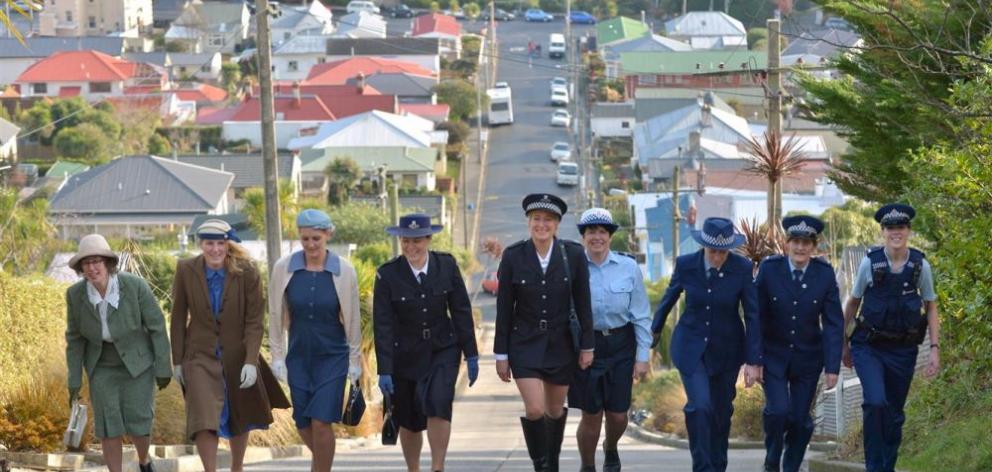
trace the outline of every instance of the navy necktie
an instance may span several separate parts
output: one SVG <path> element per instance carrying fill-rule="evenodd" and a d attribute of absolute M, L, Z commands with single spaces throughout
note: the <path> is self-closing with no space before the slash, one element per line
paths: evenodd
<path fill-rule="evenodd" d="M 425 277 L 425 272 L 419 272 L 417 275 L 418 284 L 423 285 Z"/>
<path fill-rule="evenodd" d="M 708 279 L 713 280 L 717 278 L 718 270 L 715 268 L 710 268 L 708 271 Z"/>
<path fill-rule="evenodd" d="M 793 279 L 796 284 L 800 284 L 803 275 L 803 271 L 798 269 L 794 269 L 796 270 L 793 270 Z"/>

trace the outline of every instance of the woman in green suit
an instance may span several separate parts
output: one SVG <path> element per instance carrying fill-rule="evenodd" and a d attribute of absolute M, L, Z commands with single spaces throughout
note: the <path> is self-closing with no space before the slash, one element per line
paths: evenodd
<path fill-rule="evenodd" d="M 70 267 L 85 278 L 67 289 L 67 309 L 66 352 L 70 403 L 77 399 L 81 386 L 81 372 L 85 369 L 89 382 L 90 400 L 94 414 L 95 434 L 101 441 L 103 456 L 110 472 L 120 472 L 122 468 L 122 438 L 126 433 L 137 449 L 141 472 L 153 471 L 148 453 L 154 408 L 155 384 L 163 390 L 172 378 L 169 342 L 165 333 L 164 317 L 147 283 L 135 275 L 118 271 L 118 258 L 101 235 L 92 234 L 81 238 L 78 252 L 69 262 Z"/>

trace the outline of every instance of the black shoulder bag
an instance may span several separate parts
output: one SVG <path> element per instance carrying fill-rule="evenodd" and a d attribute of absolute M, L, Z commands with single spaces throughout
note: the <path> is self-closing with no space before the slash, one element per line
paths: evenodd
<path fill-rule="evenodd" d="M 581 326 L 578 319 L 574 304 L 574 299 L 572 291 L 572 284 L 573 274 L 571 273 L 570 266 L 568 259 L 566 247 L 563 243 L 559 242 L 563 260 L 564 268 L 568 278 L 569 307 L 570 309 L 568 321 L 568 326 L 572 341 L 574 350 L 577 354 L 581 348 Z"/>
<path fill-rule="evenodd" d="M 365 411 L 366 405 L 362 391 L 359 385 L 349 381 L 350 385 L 349 390 L 350 390 L 342 416 L 342 423 L 348 426 L 357 426 L 361 421 Z"/>
<path fill-rule="evenodd" d="M 396 445 L 398 437 L 398 430 L 393 415 L 393 407 L 390 394 L 384 392 L 383 399 L 383 419 L 381 441 L 383 445 Z"/>

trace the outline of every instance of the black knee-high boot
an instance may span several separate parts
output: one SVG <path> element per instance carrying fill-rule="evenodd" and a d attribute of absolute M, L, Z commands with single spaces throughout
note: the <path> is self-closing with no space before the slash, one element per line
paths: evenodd
<path fill-rule="evenodd" d="M 529 455 L 532 460 L 535 472 L 547 472 L 547 431 L 545 419 L 530 420 L 525 417 L 520 417 L 523 432 Z"/>
<path fill-rule="evenodd" d="M 553 418 L 545 416 L 548 437 L 547 452 L 547 457 L 548 472 L 559 472 L 559 460 L 566 422 L 567 422 L 568 410 L 564 409 L 562 415 L 558 418 Z"/>

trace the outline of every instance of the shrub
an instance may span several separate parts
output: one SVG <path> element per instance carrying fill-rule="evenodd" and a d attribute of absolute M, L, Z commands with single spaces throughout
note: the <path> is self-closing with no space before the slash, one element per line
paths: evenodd
<path fill-rule="evenodd" d="M 7 398 L 0 403 L 0 443 L 13 451 L 38 452 L 55 452 L 62 449 L 61 443 L 64 430 L 68 422 L 68 396 L 63 363 L 49 361 L 43 369 L 32 370 L 29 380 L 20 384 L 11 390 Z"/>
<path fill-rule="evenodd" d="M 437 127 L 438 129 L 448 131 L 448 145 L 455 145 L 460 144 L 466 140 L 471 130 L 469 126 L 465 123 L 460 121 L 447 121 L 440 123 Z"/>
<path fill-rule="evenodd" d="M 663 433 L 674 434 L 681 437 L 687 437 L 683 408 L 687 400 L 679 373 L 674 369 L 667 369 L 655 373 L 646 380 L 634 385 L 632 401 L 633 409 L 645 409 L 651 413 L 650 421 L 643 426 Z M 761 389 L 754 387 L 747 389 L 738 384 L 734 407 L 734 413 L 732 418 L 731 437 L 745 439 L 759 439 L 763 437 L 763 426 L 762 413 L 764 405 L 764 396 Z"/>
<path fill-rule="evenodd" d="M 15 277 L 0 272 L 0 325 L 5 328 L 0 340 L 0 397 L 15 390 L 18 386 L 30 380 L 33 371 L 28 366 L 44 365 L 46 359 L 64 359 L 65 305 L 65 285 L 57 283 L 43 276 Z"/>
<path fill-rule="evenodd" d="M 380 243 L 365 245 L 359 248 L 353 255 L 353 259 L 360 260 L 369 264 L 374 267 L 378 267 L 392 258 L 392 249 L 390 244 L 385 242 Z"/>

